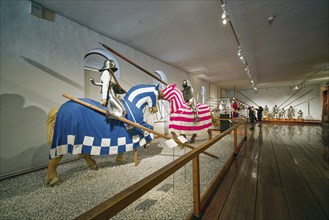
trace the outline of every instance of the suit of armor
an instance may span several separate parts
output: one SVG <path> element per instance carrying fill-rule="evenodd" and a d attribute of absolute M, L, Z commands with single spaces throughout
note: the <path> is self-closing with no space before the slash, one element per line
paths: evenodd
<path fill-rule="evenodd" d="M 110 118 L 122 117 L 126 115 L 126 112 L 124 107 L 120 100 L 120 97 L 116 94 L 123 94 L 127 92 L 119 85 L 119 84 L 114 74 L 114 72 L 118 70 L 117 69 L 113 60 L 105 60 L 103 67 L 99 70 L 102 74 L 101 76 L 102 88 L 102 94 L 101 105 L 106 106 L 107 106 L 107 110 L 106 115 L 107 119 Z"/>
<path fill-rule="evenodd" d="M 279 116 L 279 109 L 276 104 L 273 108 L 272 114 L 273 118 L 278 118 Z"/>
<path fill-rule="evenodd" d="M 287 111 L 283 108 L 282 108 L 280 113 L 279 114 L 279 118 L 285 118 L 286 112 Z"/>
<path fill-rule="evenodd" d="M 300 109 L 298 112 L 298 119 L 303 119 L 303 113 Z"/>
<path fill-rule="evenodd" d="M 288 117 L 289 119 L 293 119 L 295 116 L 295 111 L 291 105 L 290 108 L 288 110 Z"/>
<path fill-rule="evenodd" d="M 193 95 L 194 90 L 193 89 L 191 86 L 190 82 L 187 80 L 183 80 L 183 85 L 182 83 L 183 88 L 182 92 L 184 100 L 189 106 L 192 110 L 194 114 L 195 122 L 199 121 L 200 119 L 198 115 L 198 110 L 196 101 Z"/>
<path fill-rule="evenodd" d="M 268 118 L 269 116 L 269 109 L 267 105 L 265 105 L 263 114 L 264 116 L 264 117 Z"/>

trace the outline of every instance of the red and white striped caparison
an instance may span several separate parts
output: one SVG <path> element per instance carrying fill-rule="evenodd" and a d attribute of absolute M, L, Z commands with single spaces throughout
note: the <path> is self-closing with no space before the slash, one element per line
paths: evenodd
<path fill-rule="evenodd" d="M 182 92 L 176 88 L 176 84 L 169 85 L 164 89 L 162 90 L 164 97 L 164 99 L 170 102 L 170 115 L 169 128 L 170 132 L 172 131 L 176 133 L 185 134 L 195 134 L 199 132 L 204 130 L 208 130 L 212 125 L 211 115 L 209 106 L 204 104 L 197 104 L 198 110 L 198 115 L 201 119 L 197 122 L 194 122 L 195 118 L 194 117 L 193 111 L 187 104 L 184 100 Z"/>

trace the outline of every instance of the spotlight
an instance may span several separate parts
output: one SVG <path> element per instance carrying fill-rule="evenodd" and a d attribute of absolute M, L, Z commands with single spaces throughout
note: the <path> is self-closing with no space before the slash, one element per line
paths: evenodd
<path fill-rule="evenodd" d="M 226 5 L 224 4 L 221 5 L 223 12 L 224 13 L 225 12 L 226 14 Z"/>
<path fill-rule="evenodd" d="M 273 22 L 275 18 L 275 16 L 270 16 L 268 19 L 268 23 L 270 26 Z"/>
<path fill-rule="evenodd" d="M 225 26 L 229 20 L 229 16 L 227 11 L 226 8 L 225 4 L 222 4 L 221 8 L 222 7 L 223 14 L 222 12 L 222 18 L 223 20 L 222 21 Z"/>
<path fill-rule="evenodd" d="M 238 56 L 242 56 L 243 54 L 243 52 L 241 46 L 239 46 L 238 55 Z"/>

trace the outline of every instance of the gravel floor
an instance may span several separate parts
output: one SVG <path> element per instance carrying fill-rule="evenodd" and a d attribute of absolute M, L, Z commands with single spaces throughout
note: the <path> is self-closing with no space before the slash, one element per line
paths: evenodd
<path fill-rule="evenodd" d="M 166 146 L 163 139 L 159 138 L 152 141 L 151 145 L 147 149 L 142 148 L 138 150 L 140 163 L 135 168 L 132 152 L 126 153 L 124 163 L 116 164 L 114 156 L 102 157 L 94 157 L 101 168 L 97 171 L 90 170 L 82 159 L 59 165 L 57 170 L 62 183 L 54 187 L 45 186 L 44 181 L 46 169 L 18 176 L 0 181 L 0 219 L 73 219 L 102 202 L 166 165 L 190 150 L 177 147 L 173 150 Z M 193 206 L 193 192 L 192 188 L 191 163 L 189 163 L 115 216 L 111 219 L 185 219 L 191 211 Z M 228 135 L 206 151 L 216 155 L 221 159 L 217 159 L 204 155 L 200 155 L 200 170 L 201 192 L 203 193 L 220 170 L 233 151 L 232 136 Z M 199 136 L 194 146 L 198 146 L 206 140 L 206 136 Z"/>

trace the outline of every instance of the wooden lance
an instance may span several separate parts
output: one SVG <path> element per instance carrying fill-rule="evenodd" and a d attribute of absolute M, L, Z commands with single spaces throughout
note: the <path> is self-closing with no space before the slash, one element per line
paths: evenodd
<path fill-rule="evenodd" d="M 154 78 L 160 82 L 165 85 L 169 85 L 168 84 L 152 73 L 148 71 L 132 61 L 127 58 L 121 54 L 114 50 L 108 46 L 104 44 L 99 42 L 102 46 L 114 54 L 131 64 L 140 70 L 144 72 L 150 76 Z"/>
<path fill-rule="evenodd" d="M 172 138 L 163 134 L 148 128 L 141 125 L 137 123 L 131 121 L 125 118 L 120 117 L 116 117 L 116 119 L 127 124 L 134 126 L 159 136 L 163 138 L 168 140 Z M 90 104 L 74 97 L 67 94 L 63 94 L 64 97 L 76 102 L 87 107 L 97 111 L 101 113 L 106 114 L 106 111 L 103 109 L 96 106 Z M 195 147 L 191 145 L 184 143 L 180 143 L 180 141 L 176 140 L 175 141 L 175 142 L 191 149 L 194 149 Z M 202 152 L 205 154 L 214 158 L 218 159 L 220 158 L 216 156 L 207 152 Z"/>

